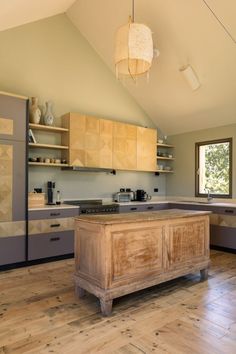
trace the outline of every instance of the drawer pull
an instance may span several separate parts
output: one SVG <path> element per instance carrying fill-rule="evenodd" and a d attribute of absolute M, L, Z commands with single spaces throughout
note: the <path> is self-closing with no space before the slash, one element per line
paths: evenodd
<path fill-rule="evenodd" d="M 225 208 L 225 213 L 234 213 L 234 210 L 226 209 Z"/>
<path fill-rule="evenodd" d="M 60 239 L 60 237 L 52 237 L 54 238 L 50 238 L 51 243 L 52 242 L 55 241 L 59 241 Z"/>
<path fill-rule="evenodd" d="M 154 209 L 154 207 L 152 206 L 147 207 L 148 210 Z"/>
<path fill-rule="evenodd" d="M 50 213 L 50 216 L 59 216 L 60 214 L 60 212 L 56 212 L 58 213 Z"/>
<path fill-rule="evenodd" d="M 131 210 L 137 210 L 137 207 L 133 207 L 131 208 L 129 209 Z"/>
<path fill-rule="evenodd" d="M 60 227 L 60 223 L 56 224 L 52 224 L 49 226 L 53 228 L 54 227 Z"/>

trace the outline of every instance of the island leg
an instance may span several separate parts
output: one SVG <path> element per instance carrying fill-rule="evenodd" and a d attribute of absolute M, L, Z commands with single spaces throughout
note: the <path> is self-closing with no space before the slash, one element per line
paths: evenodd
<path fill-rule="evenodd" d="M 100 303 L 102 315 L 105 316 L 109 316 L 111 314 L 112 310 L 113 299 L 109 300 L 100 299 Z"/>
<path fill-rule="evenodd" d="M 75 284 L 75 291 L 76 297 L 81 298 L 85 295 L 85 293 L 84 289 Z"/>
<path fill-rule="evenodd" d="M 205 269 L 200 270 L 200 273 L 201 281 L 207 280 L 208 278 L 208 269 L 207 268 Z"/>

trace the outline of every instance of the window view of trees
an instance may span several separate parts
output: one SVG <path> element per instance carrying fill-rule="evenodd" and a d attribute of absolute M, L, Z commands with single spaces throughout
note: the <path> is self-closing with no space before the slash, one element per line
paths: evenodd
<path fill-rule="evenodd" d="M 230 157 L 231 141 L 225 141 L 221 142 L 214 142 L 207 144 L 202 143 L 197 144 L 198 146 L 198 186 L 198 194 L 207 194 L 209 190 L 209 192 L 214 195 L 226 195 L 226 196 L 230 194 Z"/>

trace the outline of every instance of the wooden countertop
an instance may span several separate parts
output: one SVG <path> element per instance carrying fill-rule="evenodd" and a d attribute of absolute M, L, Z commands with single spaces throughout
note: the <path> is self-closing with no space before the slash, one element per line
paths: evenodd
<path fill-rule="evenodd" d="M 164 210 L 148 212 L 122 213 L 118 214 L 92 215 L 88 215 L 80 216 L 75 218 L 76 221 L 85 221 L 89 223 L 104 224 L 113 225 L 111 224 L 129 223 L 133 223 L 151 221 L 155 221 L 173 219 L 183 218 L 190 217 L 199 216 L 211 214 L 211 212 L 207 211 L 179 210 L 181 209 L 167 209 L 169 210 Z"/>

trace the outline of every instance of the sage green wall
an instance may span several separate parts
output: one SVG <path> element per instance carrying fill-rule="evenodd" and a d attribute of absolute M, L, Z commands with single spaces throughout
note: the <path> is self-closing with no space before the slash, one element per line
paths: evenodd
<path fill-rule="evenodd" d="M 61 115 L 69 111 L 76 112 L 82 112 L 106 118 L 128 122 L 144 126 L 154 127 L 153 123 L 145 113 L 117 80 L 98 55 L 66 16 L 62 14 L 9 30 L 0 32 L 0 89 L 28 96 L 35 96 L 39 98 L 39 102 L 42 106 L 46 100 L 52 100 L 54 104 L 54 112 L 58 122 Z M 120 187 L 144 188 L 153 195 L 153 187 L 159 187 L 160 191 L 158 195 L 165 195 L 165 176 L 156 177 L 149 173 L 133 173 L 119 172 L 117 176 L 110 176 L 102 174 L 82 174 L 71 172 L 63 172 L 59 169 L 32 167 L 30 171 L 30 189 L 36 186 L 43 186 L 47 180 L 55 180 L 59 189 L 63 190 L 63 196 L 68 198 L 87 197 L 108 197 Z M 36 153 L 41 154 L 40 150 Z"/>
<path fill-rule="evenodd" d="M 167 184 L 166 188 L 168 196 L 186 196 L 193 197 L 195 194 L 195 143 L 198 142 L 231 137 L 233 138 L 233 173 L 232 178 L 233 186 L 233 198 L 236 198 L 236 146 L 235 142 L 236 136 L 236 124 L 204 130 L 202 130 L 176 135 L 170 136 L 169 140 L 175 146 L 175 150 L 174 174 L 167 177 Z"/>

